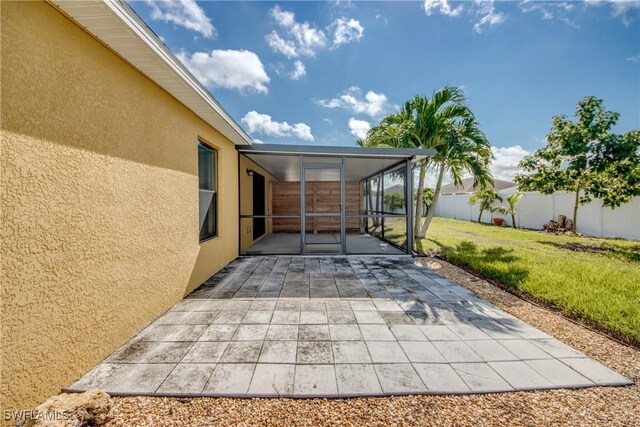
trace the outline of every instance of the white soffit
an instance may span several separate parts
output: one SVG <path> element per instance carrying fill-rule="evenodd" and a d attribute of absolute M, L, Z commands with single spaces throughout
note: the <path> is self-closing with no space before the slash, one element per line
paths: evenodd
<path fill-rule="evenodd" d="M 170 94 L 235 144 L 240 145 L 252 144 L 252 140 L 204 87 L 135 13 L 125 2 L 115 0 L 78 1 L 74 0 L 48 0 L 66 15 Z"/>

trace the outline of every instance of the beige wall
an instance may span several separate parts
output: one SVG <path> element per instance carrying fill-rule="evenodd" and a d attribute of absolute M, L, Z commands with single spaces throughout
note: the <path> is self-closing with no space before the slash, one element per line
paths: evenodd
<path fill-rule="evenodd" d="M 1 2 L 1 85 L 2 152 L 1 159 L 2 305 L 1 380 L 2 408 L 25 408 L 35 404 L 73 382 L 140 329 L 238 255 L 238 195 L 237 153 L 232 144 L 199 118 L 48 4 Z M 198 192 L 196 139 L 200 138 L 219 149 L 219 237 L 200 245 L 198 239 Z"/>
<path fill-rule="evenodd" d="M 240 155 L 240 211 L 242 215 L 253 215 L 253 177 L 247 175 L 246 170 L 251 169 L 259 173 L 265 177 L 265 200 L 266 206 L 265 211 L 267 215 L 272 214 L 271 198 L 271 183 L 279 181 L 264 169 L 244 155 Z M 240 229 L 241 245 L 240 245 L 242 253 L 255 242 L 253 238 L 253 219 L 242 219 Z M 266 220 L 266 234 L 272 233 L 271 220 Z"/>

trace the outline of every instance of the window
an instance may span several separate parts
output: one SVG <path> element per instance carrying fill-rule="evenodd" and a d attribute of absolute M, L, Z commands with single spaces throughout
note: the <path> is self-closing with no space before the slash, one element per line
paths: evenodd
<path fill-rule="evenodd" d="M 201 241 L 217 236 L 217 151 L 198 141 L 198 165 L 199 187 L 199 219 L 200 229 L 199 236 Z"/>

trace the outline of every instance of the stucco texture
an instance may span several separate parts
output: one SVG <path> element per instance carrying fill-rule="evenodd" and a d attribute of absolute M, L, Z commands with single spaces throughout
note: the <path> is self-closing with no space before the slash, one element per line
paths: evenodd
<path fill-rule="evenodd" d="M 231 142 L 51 6 L 43 2 L 1 2 L 1 125 L 2 305 L 1 380 L 2 408 L 21 409 L 33 406 L 75 380 L 238 254 L 238 155 Z M 197 139 L 219 149 L 219 236 L 200 245 L 198 233 Z"/>

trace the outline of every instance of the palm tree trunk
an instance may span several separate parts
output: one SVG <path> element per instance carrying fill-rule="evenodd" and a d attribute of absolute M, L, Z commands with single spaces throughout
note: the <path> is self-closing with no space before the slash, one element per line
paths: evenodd
<path fill-rule="evenodd" d="M 480 207 L 478 219 L 477 221 L 479 225 L 481 222 L 481 218 L 484 210 L 481 208 Z"/>
<path fill-rule="evenodd" d="M 436 185 L 432 202 L 429 207 L 426 217 L 419 234 L 416 235 L 416 237 L 421 239 L 425 237 L 428 228 L 434 216 L 436 208 L 442 185 L 442 183 L 445 171 L 445 166 L 443 162 L 440 167 L 438 178 Z"/>
<path fill-rule="evenodd" d="M 515 213 L 513 212 L 511 213 L 512 223 L 512 228 L 517 229 L 515 217 Z"/>
<path fill-rule="evenodd" d="M 423 161 L 420 165 L 419 179 L 418 183 L 416 203 L 415 209 L 414 228 L 414 235 L 418 236 L 420 231 L 420 227 L 423 211 L 423 203 L 422 203 L 424 195 L 424 181 L 426 174 L 426 166 Z M 413 197 L 413 195 L 410 196 Z"/>

